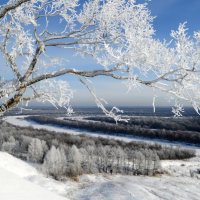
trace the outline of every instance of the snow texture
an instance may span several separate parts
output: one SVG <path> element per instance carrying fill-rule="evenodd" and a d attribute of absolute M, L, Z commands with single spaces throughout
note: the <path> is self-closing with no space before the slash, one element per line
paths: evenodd
<path fill-rule="evenodd" d="M 33 166 L 6 153 L 0 152 L 0 199 L 7 200 L 44 200 L 42 199 L 55 200 L 67 199 L 74 200 L 173 200 L 200 200 L 200 175 L 196 174 L 192 177 L 190 172 L 200 169 L 200 150 L 196 148 L 197 154 L 195 158 L 185 160 L 161 161 L 161 165 L 166 172 L 165 175 L 155 177 L 137 176 L 111 175 L 85 175 L 81 176 L 79 181 L 75 182 L 69 179 L 64 182 L 59 182 L 45 177 L 36 170 Z M 17 119 L 17 117 L 7 117 L 5 121 L 18 125 L 20 124 L 26 126 L 31 124 L 25 120 L 21 119 Z M 39 128 L 38 125 L 32 124 L 34 128 Z"/>
<path fill-rule="evenodd" d="M 59 195 L 47 190 L 43 185 L 45 178 L 42 179 L 38 174 L 37 170 L 32 167 L 24 162 L 6 153 L 0 151 L 0 199 L 5 200 L 42 200 L 46 199 L 51 200 L 66 200 L 66 198 L 59 196 Z M 32 178 L 30 177 L 37 177 L 39 182 L 39 176 L 41 180 L 41 183 L 38 182 L 37 184 L 32 181 L 27 180 Z"/>

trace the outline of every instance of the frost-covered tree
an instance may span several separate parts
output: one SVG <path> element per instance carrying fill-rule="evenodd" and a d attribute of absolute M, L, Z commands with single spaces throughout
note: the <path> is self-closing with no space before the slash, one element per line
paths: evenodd
<path fill-rule="evenodd" d="M 79 150 L 76 146 L 77 145 L 73 145 L 69 150 L 68 159 L 68 174 L 71 176 L 76 176 L 81 174 L 82 172 L 82 165 L 81 167 L 82 160 L 82 156 Z"/>
<path fill-rule="evenodd" d="M 2 150 L 7 152 L 12 153 L 14 149 L 18 143 L 19 142 L 16 142 L 14 137 L 12 136 L 11 135 L 8 139 L 8 141 L 4 142 L 3 143 L 1 148 Z"/>
<path fill-rule="evenodd" d="M 136 151 L 134 155 L 135 159 L 134 166 L 136 173 L 139 172 L 139 173 L 143 173 L 143 172 L 145 168 L 145 157 L 142 153 L 141 151 Z"/>
<path fill-rule="evenodd" d="M 103 110 L 106 115 L 113 117 L 117 120 L 120 120 L 120 116 L 115 113 L 119 111 L 116 107 L 108 111 L 104 106 L 104 101 L 97 97 L 88 80 L 90 78 L 100 76 L 104 76 L 119 80 L 123 80 L 127 86 L 128 90 L 144 85 L 153 88 L 166 92 L 174 99 L 175 103 L 173 110 L 176 116 L 180 116 L 182 111 L 182 106 L 178 99 L 188 101 L 198 113 L 200 106 L 200 92 L 199 88 L 200 76 L 200 32 L 195 32 L 193 36 L 188 36 L 185 24 L 180 24 L 179 29 L 171 32 L 172 42 L 168 43 L 156 39 L 155 32 L 152 24 L 153 18 L 150 13 L 146 4 L 139 4 L 134 0 L 89 0 L 82 4 L 77 0 L 66 1 L 60 0 L 10 0 L 5 4 L 0 6 L 0 49 L 1 55 L 7 64 L 8 69 L 5 77 L 1 77 L 0 84 L 0 113 L 3 113 L 12 108 L 17 106 L 20 102 L 27 102 L 34 100 L 41 102 L 47 101 L 58 107 L 65 107 L 71 113 L 70 100 L 73 96 L 73 91 L 67 80 L 69 74 L 77 77 L 86 87 L 89 90 L 98 106 Z M 59 48 L 63 49 L 62 55 L 65 55 L 65 49 L 70 49 L 73 53 L 92 57 L 102 67 L 96 68 L 88 65 L 88 69 L 80 70 L 77 62 L 77 68 L 69 68 L 64 58 L 56 58 L 51 56 L 51 48 Z M 61 80 L 53 79 L 62 75 L 66 75 Z M 155 103 L 155 98 L 153 98 L 153 106 Z"/>
<path fill-rule="evenodd" d="M 33 162 L 42 162 L 43 160 L 44 155 L 45 153 L 48 149 L 48 148 L 45 141 L 41 141 L 40 139 L 34 138 L 31 142 L 29 146 L 28 147 L 28 159 Z"/>
<path fill-rule="evenodd" d="M 95 144 L 94 146 L 90 145 L 89 145 L 87 146 L 86 147 L 86 156 L 87 154 L 86 163 L 87 163 L 86 167 L 86 171 L 89 173 L 95 173 L 97 171 L 96 166 L 96 161 L 95 148 Z"/>
<path fill-rule="evenodd" d="M 122 167 L 122 163 L 124 159 L 125 155 L 124 157 L 124 152 L 119 146 L 118 149 L 117 147 L 115 151 L 116 155 L 116 162 L 117 160 L 116 164 L 117 163 L 116 167 L 116 171 L 119 173 L 122 172 L 123 168 Z"/>
<path fill-rule="evenodd" d="M 63 149 L 56 148 L 55 146 L 52 146 L 50 150 L 47 153 L 45 157 L 43 165 L 43 169 L 48 175 L 52 176 L 57 179 L 64 175 L 66 171 L 66 166 L 67 162 L 66 161 L 66 157 L 65 153 Z"/>
<path fill-rule="evenodd" d="M 97 162 L 96 160 L 97 164 L 98 170 L 100 172 L 105 172 L 106 170 L 106 159 L 107 161 L 106 155 L 106 151 L 104 147 L 104 146 L 101 145 L 96 148 Z"/>

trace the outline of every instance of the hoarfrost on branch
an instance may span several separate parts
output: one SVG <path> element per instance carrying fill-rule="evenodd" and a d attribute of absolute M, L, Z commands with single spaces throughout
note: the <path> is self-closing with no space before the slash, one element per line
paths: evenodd
<path fill-rule="evenodd" d="M 0 49 L 1 55 L 7 64 L 9 76 L 1 77 L 0 82 L 0 111 L 2 114 L 8 110 L 20 104 L 20 102 L 34 100 L 43 102 L 47 101 L 58 107 L 64 107 L 71 112 L 70 100 L 73 96 L 73 90 L 67 82 L 69 75 L 77 76 L 82 81 L 84 77 L 88 79 L 98 76 L 110 77 L 120 80 L 127 85 L 128 90 L 134 88 L 138 88 L 142 85 L 163 91 L 176 98 L 189 102 L 198 113 L 200 108 L 200 92 L 199 88 L 200 78 L 200 32 L 196 32 L 189 36 L 187 32 L 186 24 L 180 24 L 177 30 L 171 32 L 172 41 L 168 43 L 167 42 L 156 39 L 153 23 L 154 16 L 152 17 L 147 4 L 139 4 L 134 0 L 88 0 L 82 6 L 78 0 L 64 1 L 66 0 L 11 0 L 6 4 L 0 6 Z M 69 68 L 64 59 L 59 59 L 51 56 L 49 52 L 51 48 L 61 48 L 64 54 L 67 49 L 86 57 L 88 56 L 94 58 L 101 68 L 78 70 L 79 67 L 77 62 L 77 68 Z M 99 107 L 108 115 L 120 120 L 121 118 L 114 113 L 119 109 L 106 110 L 103 104 L 93 91 L 90 91 Z M 54 78 L 63 76 L 62 81 Z M 56 28 L 52 28 L 56 20 Z M 84 84 L 88 89 L 87 84 Z"/>

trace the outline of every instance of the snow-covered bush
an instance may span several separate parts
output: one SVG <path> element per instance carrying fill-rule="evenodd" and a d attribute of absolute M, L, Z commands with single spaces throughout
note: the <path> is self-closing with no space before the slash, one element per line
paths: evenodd
<path fill-rule="evenodd" d="M 12 136 L 10 136 L 7 142 L 3 142 L 2 146 L 2 150 L 8 152 L 8 153 L 12 153 L 12 152 L 14 149 L 17 143 L 15 140 L 16 139 Z"/>
<path fill-rule="evenodd" d="M 27 152 L 28 150 L 28 148 L 30 144 L 31 143 L 33 138 L 32 138 L 29 136 L 22 135 L 20 138 L 21 144 L 21 149 L 23 152 Z"/>
<path fill-rule="evenodd" d="M 70 176 L 76 176 L 81 174 L 82 172 L 81 161 L 82 163 L 82 156 L 79 150 L 76 146 L 77 145 L 73 145 L 70 149 L 69 151 L 68 158 L 68 167 L 67 171 Z"/>
<path fill-rule="evenodd" d="M 44 154 L 48 149 L 48 148 L 45 141 L 42 141 L 36 138 L 37 139 L 32 139 L 32 140 L 28 148 L 28 159 L 33 162 L 42 162 L 43 160 Z"/>
<path fill-rule="evenodd" d="M 55 146 L 52 146 L 50 150 L 47 153 L 44 159 L 43 167 L 43 171 L 48 175 L 52 176 L 57 179 L 58 179 L 64 175 L 65 175 L 66 171 L 66 166 L 67 162 L 66 161 L 66 157 L 65 153 L 63 149 L 56 148 Z"/>

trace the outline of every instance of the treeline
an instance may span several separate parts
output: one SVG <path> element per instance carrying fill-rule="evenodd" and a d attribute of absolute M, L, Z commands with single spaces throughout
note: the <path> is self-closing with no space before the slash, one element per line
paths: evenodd
<path fill-rule="evenodd" d="M 128 125 L 134 126 L 132 125 L 140 126 L 141 128 L 158 129 L 174 130 L 188 131 L 193 131 L 200 132 L 200 120 L 199 116 L 197 117 L 183 117 L 179 118 L 167 117 L 157 117 L 147 116 L 149 117 L 143 116 L 139 116 L 141 117 L 130 117 L 129 120 Z M 104 116 L 96 116 L 94 117 L 88 117 L 84 119 L 88 120 L 111 123 L 115 124 L 116 123 L 114 119 Z M 126 125 L 127 123 L 122 121 L 120 122 L 119 120 L 118 124 L 122 124 Z"/>
<path fill-rule="evenodd" d="M 49 124 L 68 127 L 69 128 L 75 128 L 84 130 L 88 130 L 94 132 L 99 132 L 108 134 L 119 135 L 124 134 L 122 135 L 135 136 L 144 137 L 150 139 L 162 139 L 174 142 L 182 142 L 190 144 L 200 145 L 200 134 L 199 132 L 187 131 L 178 130 L 174 131 L 175 130 L 159 129 L 150 129 L 149 127 L 145 127 L 140 125 L 133 125 L 132 122 L 128 123 L 117 123 L 119 124 L 114 123 L 104 122 L 104 120 L 98 121 L 97 119 L 96 121 L 90 120 L 76 120 L 68 118 L 65 118 L 65 120 L 56 119 L 52 117 L 36 116 L 31 116 L 26 118 L 26 119 L 34 121 L 41 124 Z M 134 121 L 133 118 L 132 121 Z"/>
<path fill-rule="evenodd" d="M 51 145 L 57 146 L 60 144 L 65 144 L 69 146 L 76 145 L 78 149 L 88 145 L 97 146 L 102 146 L 119 147 L 123 149 L 129 149 L 133 151 L 142 150 L 148 149 L 152 151 L 156 151 L 157 155 L 158 155 L 160 160 L 177 159 L 185 159 L 190 158 L 195 156 L 195 151 L 187 149 L 170 146 L 165 146 L 157 144 L 150 144 L 143 142 L 135 141 L 129 142 L 119 141 L 121 140 L 108 139 L 100 137 L 93 137 L 82 135 L 74 135 L 63 133 L 58 133 L 51 131 L 35 129 L 31 127 L 20 127 L 8 124 L 8 123 L 0 121 L 0 144 L 7 140 L 8 136 L 12 136 L 19 141 L 19 146 L 23 148 L 19 152 L 27 152 L 27 145 L 24 144 L 22 137 L 27 136 L 33 138 L 37 138 L 45 141 L 48 147 L 53 146 Z M 4 137 L 5 139 L 1 138 Z"/>
<path fill-rule="evenodd" d="M 61 179 L 66 176 L 75 177 L 82 174 L 89 173 L 116 173 L 134 175 L 153 175 L 161 172 L 160 167 L 160 160 L 155 149 L 141 148 L 137 149 L 126 147 L 123 148 L 120 146 L 112 144 L 108 145 L 103 145 L 100 141 L 97 146 L 95 143 L 90 137 L 88 141 L 82 139 L 78 136 L 71 137 L 71 142 L 74 138 L 73 144 L 61 141 L 61 136 L 56 140 L 56 133 L 53 133 L 54 140 L 53 138 L 47 136 L 52 134 L 50 133 L 36 130 L 29 128 L 30 129 L 25 128 L 19 132 L 16 129 L 16 127 L 12 127 L 5 123 L 2 123 L 0 130 L 0 150 L 8 152 L 11 154 L 28 161 L 40 164 L 40 168 L 44 173 L 57 179 Z M 67 139 L 68 135 L 62 135 L 63 138 Z M 41 137 L 44 139 L 35 138 L 36 135 Z"/>
<path fill-rule="evenodd" d="M 137 151 L 129 152 L 118 147 L 117 148 L 109 146 L 97 146 L 89 145 L 79 148 L 75 145 L 70 146 L 66 145 L 60 145 L 56 146 L 52 145 L 49 150 L 45 153 L 45 146 L 42 145 L 42 141 L 38 139 L 33 139 L 29 145 L 28 152 L 29 160 L 33 162 L 41 162 L 42 166 L 42 170 L 49 175 L 59 179 L 65 176 L 74 177 L 82 174 L 109 173 L 116 173 L 134 175 L 153 175 L 160 172 L 160 165 L 159 158 L 156 153 L 156 152 L 148 150 L 144 151 Z M 40 155 L 39 148 L 42 150 Z M 43 161 L 41 159 L 44 157 Z"/>

